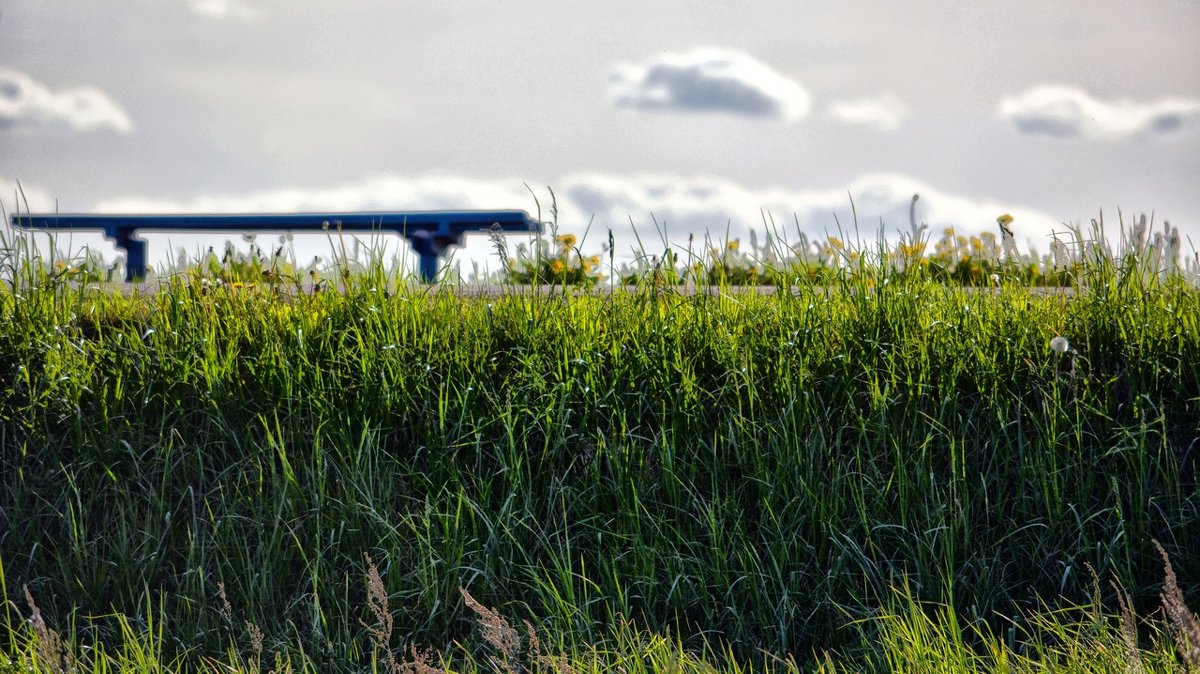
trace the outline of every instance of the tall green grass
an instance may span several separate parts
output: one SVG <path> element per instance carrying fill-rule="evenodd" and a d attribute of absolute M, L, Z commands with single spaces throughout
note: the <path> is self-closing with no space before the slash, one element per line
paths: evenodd
<path fill-rule="evenodd" d="M 1157 608 L 1164 567 L 1151 540 L 1161 541 L 1183 583 L 1200 578 L 1197 454 L 1200 443 L 1200 290 L 1179 274 L 1159 274 L 1135 254 L 1086 258 L 1072 278 L 1074 294 L 1032 292 L 1011 277 L 981 293 L 862 257 L 832 272 L 824 285 L 801 285 L 770 294 L 740 293 L 725 285 L 691 295 L 653 282 L 630 294 L 534 290 L 471 298 L 444 287 L 418 287 L 378 266 L 340 278 L 340 291 L 208 283 L 180 274 L 152 292 L 117 293 L 70 278 L 11 249 L 0 299 L 0 549 L 9 658 L 28 663 L 42 645 L 32 606 L 79 660 L 143 663 L 243 671 L 360 671 L 398 664 L 506 669 L 478 624 L 509 615 L 526 657 L 530 630 L 541 638 L 534 669 L 566 656 L 572 668 L 653 671 L 722 667 L 918 670 L 927 658 L 959 658 L 949 671 L 976 671 L 980 662 L 1047 662 L 1061 645 L 1124 637 L 1113 606 L 1128 599 L 1130 616 Z M 1162 623 L 1145 622 L 1136 638 L 1151 668 L 1175 655 Z"/>

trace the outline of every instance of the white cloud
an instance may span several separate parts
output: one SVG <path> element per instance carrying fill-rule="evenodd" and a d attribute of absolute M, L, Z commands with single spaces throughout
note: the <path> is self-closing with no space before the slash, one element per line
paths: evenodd
<path fill-rule="evenodd" d="M 23 126 L 47 126 L 63 123 L 79 133 L 107 127 L 122 133 L 130 133 L 133 129 L 132 123 L 125 111 L 98 88 L 85 86 L 54 91 L 21 72 L 7 69 L 0 69 L 0 128 Z"/>
<path fill-rule="evenodd" d="M 898 98 L 892 95 L 846 101 L 837 101 L 829 105 L 829 115 L 845 123 L 872 127 L 881 131 L 892 131 L 898 129 L 903 118 L 906 114 L 906 107 Z"/>
<path fill-rule="evenodd" d="M 531 209 L 533 199 L 520 180 L 487 180 L 445 175 L 406 177 L 384 175 L 371 177 L 357 183 L 319 189 L 281 189 L 241 194 L 224 194 L 202 195 L 186 200 L 178 200 L 131 197 L 103 200 L 95 205 L 94 210 L 103 213 L 234 212 L 318 212 L 390 210 Z"/>
<path fill-rule="evenodd" d="M 191 0 L 191 8 L 196 14 L 217 19 L 226 18 L 249 19 L 256 18 L 262 14 L 261 10 L 241 0 Z"/>
<path fill-rule="evenodd" d="M 801 85 L 745 53 L 729 49 L 699 48 L 683 54 L 667 52 L 641 65 L 623 64 L 616 66 L 609 78 L 609 97 L 613 107 L 643 110 L 691 112 L 715 112 L 749 117 L 772 118 L 795 122 L 805 117 L 811 109 L 811 97 Z"/>
<path fill-rule="evenodd" d="M 1127 100 L 1109 101 L 1100 100 L 1077 88 L 1058 85 L 1040 85 L 1002 100 L 999 109 L 1000 117 L 1012 123 L 1022 133 L 1060 138 L 1079 138 L 1114 141 L 1135 138 L 1176 136 L 1200 128 L 1200 98 L 1169 98 L 1150 103 L 1140 103 Z"/>

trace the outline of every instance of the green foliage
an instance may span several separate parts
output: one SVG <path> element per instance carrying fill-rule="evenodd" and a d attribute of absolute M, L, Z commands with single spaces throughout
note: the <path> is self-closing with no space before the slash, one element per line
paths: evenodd
<path fill-rule="evenodd" d="M 341 277 L 338 291 L 317 291 L 317 284 L 215 282 L 206 273 L 176 275 L 151 292 L 124 294 L 71 281 L 18 256 L 0 289 L 0 551 L 9 659 L 33 649 L 25 587 L 67 643 L 115 655 L 137 646 L 146 661 L 206 663 L 216 671 L 276 670 L 355 671 L 438 647 L 426 663 L 478 661 L 477 618 L 461 589 L 498 616 L 515 616 L 521 658 L 532 653 L 525 619 L 542 638 L 542 654 L 569 654 L 573 668 L 592 670 L 650 657 L 653 668 L 778 667 L 789 661 L 872 663 L 871 651 L 900 657 L 921 624 L 893 590 L 906 587 L 915 606 L 946 606 L 934 621 L 967 663 L 1020 615 L 1037 615 L 1045 599 L 1073 607 L 1092 597 L 1087 565 L 1126 588 L 1139 611 L 1155 604 L 1162 575 L 1152 539 L 1161 540 L 1182 579 L 1200 579 L 1197 455 L 1200 431 L 1200 291 L 1180 274 L 1164 274 L 1137 255 L 1114 259 L 1083 248 L 1070 291 L 1031 291 L 1009 276 L 985 290 L 948 285 L 917 269 L 865 259 L 830 243 L 832 271 L 823 280 L 764 295 L 728 287 L 685 294 L 669 279 L 628 292 L 547 293 L 536 290 L 470 298 L 440 287 L 417 287 L 374 266 Z M 726 243 L 728 266 L 713 278 L 729 280 L 741 263 Z M 1028 642 L 1052 629 L 1029 620 Z M 669 255 L 660 272 L 693 263 Z"/>

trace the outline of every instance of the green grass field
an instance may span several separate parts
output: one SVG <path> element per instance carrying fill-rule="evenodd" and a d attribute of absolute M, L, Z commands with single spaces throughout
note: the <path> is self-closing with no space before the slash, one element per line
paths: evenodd
<path fill-rule="evenodd" d="M 635 291 L 573 293 L 564 285 L 480 298 L 414 285 L 378 265 L 350 271 L 322 292 L 315 272 L 288 287 L 220 278 L 221 269 L 177 274 L 149 293 L 112 293 L 8 238 L 0 256 L 0 610 L 0 672 L 330 672 L 1093 671 L 1173 672 L 1200 666 L 1200 627 L 1187 605 L 1200 606 L 1200 294 L 1194 278 L 1139 249 L 1117 255 L 1078 253 L 1058 279 L 1074 292 L 1031 292 L 1026 283 L 1039 262 L 1000 261 L 939 271 L 941 250 L 906 262 L 864 252 L 769 266 L 798 284 L 779 293 L 737 293 L 728 257 L 646 263 Z M 682 292 L 665 269 L 696 282 L 717 282 L 713 292 Z M 601 263 L 575 251 L 585 276 Z"/>

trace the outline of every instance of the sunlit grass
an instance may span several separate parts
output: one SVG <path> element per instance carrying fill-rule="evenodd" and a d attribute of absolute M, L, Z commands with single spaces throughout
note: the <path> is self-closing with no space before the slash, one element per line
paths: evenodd
<path fill-rule="evenodd" d="M 63 652 L 88 671 L 352 671 L 421 670 L 754 671 L 1094 671 L 1142 664 L 1146 671 L 1165 671 L 1187 651 L 1175 638 L 1200 575 L 1197 452 L 1200 442 L 1200 294 L 1183 257 L 1169 265 L 1164 242 L 1116 247 L 1078 237 L 1060 279 L 1073 293 L 1031 292 L 1021 266 L 1004 259 L 973 289 L 911 257 L 912 250 L 851 250 L 840 238 L 795 267 L 774 234 L 769 242 L 696 244 L 696 251 L 643 256 L 641 267 L 616 272 L 606 249 L 586 269 L 609 274 L 579 294 L 537 288 L 481 297 L 416 284 L 386 267 L 343 254 L 313 275 L 284 254 L 202 261 L 165 276 L 155 290 L 123 294 L 61 272 L 83 264 L 67 255 L 48 259 L 11 237 L 0 254 L 0 580 L 5 598 L 0 644 L 14 671 L 63 671 Z M 787 292 L 740 293 L 730 283 L 752 263 L 755 277 L 786 280 Z M 556 232 L 539 258 L 587 260 L 582 243 Z M 1167 577 L 1184 585 L 1174 612 L 1156 613 Z M 1168 552 L 1174 569 L 1166 575 L 1154 539 Z M 62 637 L 56 654 L 44 653 L 51 631 Z M 617 281 L 637 286 L 630 292 L 603 292 Z M 1124 621 L 1135 622 L 1133 658 Z M 534 277 L 565 288 L 571 279 Z"/>

